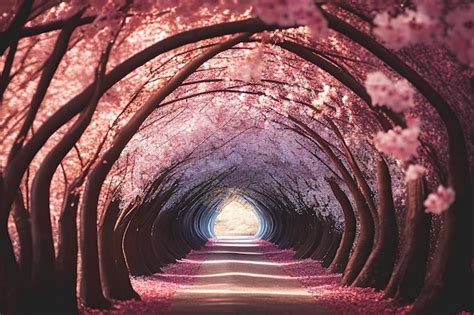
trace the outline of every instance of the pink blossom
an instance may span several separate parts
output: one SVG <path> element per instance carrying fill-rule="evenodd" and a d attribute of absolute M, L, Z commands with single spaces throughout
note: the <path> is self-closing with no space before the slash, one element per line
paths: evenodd
<path fill-rule="evenodd" d="M 415 0 L 414 3 L 416 4 L 417 10 L 429 15 L 433 17 L 439 17 L 442 13 L 444 6 L 444 4 L 442 0 Z"/>
<path fill-rule="evenodd" d="M 447 188 L 441 185 L 437 187 L 437 191 L 430 194 L 424 202 L 424 206 L 428 209 L 425 210 L 426 213 L 432 213 L 438 215 L 442 213 L 448 209 L 455 199 L 455 191 L 449 187 Z"/>
<path fill-rule="evenodd" d="M 229 74 L 232 78 L 236 78 L 243 81 L 249 82 L 253 82 L 260 81 L 262 76 L 263 67 L 264 59 L 264 52 L 263 48 L 259 46 L 253 49 L 250 53 L 244 60 L 245 61 L 239 63 L 230 69 Z"/>
<path fill-rule="evenodd" d="M 406 111 L 414 106 L 413 96 L 414 92 L 412 87 L 405 80 L 393 81 L 384 74 L 383 72 L 377 71 L 368 74 L 365 82 L 365 86 L 374 104 L 381 106 L 385 105 L 393 111 L 399 113 Z"/>
<path fill-rule="evenodd" d="M 391 155 L 397 159 L 404 161 L 406 161 L 417 155 L 417 149 L 419 145 L 418 137 L 420 130 L 418 126 L 414 126 L 404 129 L 398 126 L 386 132 L 378 132 L 374 139 L 375 145 L 378 150 L 386 154 Z"/>
<path fill-rule="evenodd" d="M 391 48 L 396 50 L 400 49 L 412 41 L 412 34 L 409 28 L 401 27 L 403 24 L 401 19 L 395 19 L 391 18 L 387 12 L 383 12 L 376 15 L 374 19 L 374 23 L 376 26 L 374 30 L 374 34 L 381 39 Z"/>
<path fill-rule="evenodd" d="M 313 37 L 327 36 L 328 32 L 327 22 L 320 11 L 311 0 L 254 0 L 253 5 L 257 16 L 264 22 L 268 24 L 276 24 L 282 26 L 292 26 L 301 25 L 308 26 Z"/>
<path fill-rule="evenodd" d="M 445 40 L 447 44 L 462 63 L 469 65 L 470 67 L 474 67 L 474 4 L 471 4 L 466 7 L 460 7 L 447 15 L 446 20 L 450 28 L 448 32 L 448 35 Z"/>
<path fill-rule="evenodd" d="M 410 164 L 405 174 L 405 182 L 407 183 L 411 181 L 415 180 L 422 176 L 426 174 L 427 170 L 426 168 L 421 165 L 415 164 Z"/>
<path fill-rule="evenodd" d="M 391 49 L 398 50 L 411 44 L 424 43 L 430 43 L 436 36 L 439 32 L 440 28 L 439 20 L 434 19 L 423 10 L 417 10 L 419 11 L 409 10 L 395 17 L 391 17 L 388 12 L 378 13 L 374 19 L 374 23 L 376 26 L 374 29 L 374 34 L 384 42 Z"/>

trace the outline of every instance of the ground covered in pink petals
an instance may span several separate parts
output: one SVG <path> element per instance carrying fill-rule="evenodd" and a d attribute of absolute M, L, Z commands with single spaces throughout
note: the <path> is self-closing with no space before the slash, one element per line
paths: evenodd
<path fill-rule="evenodd" d="M 171 305 L 172 299 L 178 290 L 193 285 L 193 276 L 197 274 L 202 262 L 206 259 L 207 251 L 201 250 L 199 251 L 192 251 L 183 259 L 174 264 L 167 265 L 162 269 L 163 273 L 151 276 L 135 277 L 131 279 L 132 285 L 136 291 L 141 297 L 141 301 L 114 301 L 114 308 L 110 310 L 96 310 L 85 308 L 80 309 L 82 314 L 165 314 Z"/>
<path fill-rule="evenodd" d="M 258 241 L 258 243 L 268 259 L 281 265 L 283 269 L 288 275 L 298 279 L 302 285 L 306 288 L 319 303 L 326 305 L 328 309 L 334 311 L 339 314 L 362 314 L 366 315 L 385 314 L 406 314 L 409 310 L 411 306 L 398 307 L 393 305 L 391 301 L 383 298 L 383 292 L 375 290 L 371 288 L 362 288 L 344 287 L 340 285 L 341 279 L 341 274 L 329 273 L 318 261 L 311 259 L 298 260 L 294 258 L 295 251 L 289 250 L 281 250 L 271 243 L 263 241 Z"/>

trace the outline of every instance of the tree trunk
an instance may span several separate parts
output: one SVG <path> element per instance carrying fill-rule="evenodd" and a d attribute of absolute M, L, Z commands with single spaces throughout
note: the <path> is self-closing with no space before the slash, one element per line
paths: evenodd
<path fill-rule="evenodd" d="M 124 276 L 118 273 L 124 273 L 128 278 L 128 274 L 127 270 L 120 270 L 117 267 L 117 261 L 116 252 L 114 249 L 114 227 L 120 211 L 120 199 L 117 198 L 109 203 L 107 207 L 107 211 L 103 215 L 99 224 L 99 247 L 100 269 L 103 290 L 106 297 L 110 299 L 123 300 L 136 299 L 138 295 L 131 286 L 128 289 L 124 290 L 124 284 L 119 282 L 119 279 Z M 133 291 L 136 294 L 126 294 Z"/>
<path fill-rule="evenodd" d="M 77 307 L 77 292 L 76 294 L 77 278 L 78 244 L 77 239 L 77 212 L 80 197 L 72 185 L 68 190 L 66 197 L 63 203 L 61 214 L 59 219 L 58 244 L 58 251 L 56 259 L 56 291 L 55 295 L 56 305 L 55 311 L 63 313 L 74 314 L 78 312 Z"/>
<path fill-rule="evenodd" d="M 315 250 L 319 244 L 320 239 L 321 235 L 321 224 L 317 216 L 314 212 L 311 216 L 311 222 L 309 227 L 311 230 L 309 234 L 305 245 L 301 249 L 300 251 L 295 254 L 295 258 L 300 259 L 305 259 L 310 257 Z"/>
<path fill-rule="evenodd" d="M 14 210 L 12 214 L 18 235 L 20 247 L 19 264 L 22 288 L 28 288 L 30 285 L 31 278 L 32 258 L 32 239 L 31 232 L 30 215 L 24 204 L 23 197 L 21 191 L 19 191 L 14 206 Z"/>
<path fill-rule="evenodd" d="M 326 221 L 323 223 L 322 228 L 322 236 L 319 245 L 311 256 L 311 258 L 316 260 L 320 260 L 323 258 L 327 251 L 331 243 L 332 235 L 332 230 L 333 225 L 330 219 L 326 218 Z"/>
<path fill-rule="evenodd" d="M 129 221 L 128 217 L 123 217 L 119 218 L 115 225 L 113 232 L 113 248 L 115 260 L 116 276 L 113 283 L 108 284 L 110 289 L 114 288 L 108 292 L 114 295 L 113 298 L 119 300 L 129 300 L 134 299 L 138 300 L 141 298 L 133 288 L 130 281 L 129 272 L 127 268 L 123 247 L 123 239 L 126 227 Z M 131 205 L 124 212 L 128 212 L 135 206 Z"/>
<path fill-rule="evenodd" d="M 12 244 L 8 230 L 8 215 L 9 211 L 0 211 L 0 225 L 1 223 L 0 232 L 0 313 L 13 314 L 17 311 L 18 292 L 19 286 L 20 272 L 18 264 L 17 264 Z M 4 192 L 1 197 L 0 202 L 2 206 L 2 210 L 6 210 L 6 204 L 5 197 L 13 199 L 14 196 L 5 196 L 5 190 L 3 177 L 0 171 L 0 191 Z"/>
<path fill-rule="evenodd" d="M 377 160 L 377 176 L 379 200 L 378 209 L 378 218 L 377 223 L 378 227 L 374 247 L 364 267 L 352 285 L 360 287 L 372 287 L 376 289 L 383 289 L 387 285 L 393 270 L 397 252 L 397 234 L 398 236 L 395 213 L 395 207 L 393 201 L 390 172 L 387 165 L 383 159 Z"/>
<path fill-rule="evenodd" d="M 356 220 L 352 206 L 346 194 L 333 179 L 329 179 L 328 181 L 333 192 L 342 209 L 344 217 L 344 230 L 341 242 L 337 251 L 334 259 L 329 268 L 330 272 L 340 273 L 344 272 L 349 259 L 350 252 L 352 248 L 355 239 L 356 233 Z"/>
<path fill-rule="evenodd" d="M 80 297 L 81 303 L 88 307 L 97 308 L 107 308 L 111 307 L 111 303 L 105 298 L 102 291 L 99 267 L 98 248 L 97 223 L 97 204 L 99 201 L 100 189 L 107 174 L 96 168 L 91 173 L 87 182 L 84 194 L 84 199 L 81 206 L 80 227 L 80 240 L 81 266 Z M 88 198 L 92 194 L 94 198 Z"/>
<path fill-rule="evenodd" d="M 429 251 L 429 243 L 431 215 L 424 213 L 423 202 L 426 196 L 424 179 L 420 178 L 407 184 L 407 192 L 408 196 L 407 207 L 407 211 L 405 223 L 403 243 L 401 249 L 400 257 L 390 280 L 385 290 L 385 297 L 392 298 L 401 303 L 409 303 L 413 302 L 420 292 L 425 279 L 426 267 Z"/>
<path fill-rule="evenodd" d="M 341 242 L 342 235 L 343 234 L 336 230 L 334 230 L 332 238 L 331 243 L 325 255 L 322 260 L 322 266 L 326 268 L 330 266 L 330 265 L 334 259 Z"/>
<path fill-rule="evenodd" d="M 143 258 L 140 253 L 139 247 L 142 245 L 138 243 L 138 238 L 140 226 L 140 216 L 142 213 L 144 207 L 147 207 L 147 205 L 142 205 L 136 210 L 126 228 L 123 240 L 123 249 L 126 259 L 128 268 L 131 275 L 134 276 L 150 275 L 152 274 L 148 269 L 145 264 Z"/>

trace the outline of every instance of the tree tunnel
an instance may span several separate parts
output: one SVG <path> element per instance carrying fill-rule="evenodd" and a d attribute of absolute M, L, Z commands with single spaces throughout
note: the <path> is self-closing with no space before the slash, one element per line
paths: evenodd
<path fill-rule="evenodd" d="M 269 295 L 277 279 L 292 288 L 285 307 L 297 313 L 450 314 L 473 311 L 473 219 L 474 131 L 473 122 L 474 6 L 470 1 L 406 0 L 385 1 L 241 0 L 200 1 L 136 0 L 4 0 L 0 4 L 0 314 L 68 313 L 156 313 L 159 307 L 192 301 L 192 281 L 218 281 L 207 286 L 221 287 L 225 281 L 195 273 L 210 272 L 232 248 L 221 236 L 244 237 L 249 248 L 240 254 L 254 271 L 264 265 L 275 273 L 250 284 L 276 300 L 275 307 L 285 299 L 285 289 L 276 297 Z M 242 300 L 242 294 L 234 305 L 271 305 L 273 300 L 258 300 L 258 294 Z M 240 277 L 256 274 L 243 270 L 233 273 Z M 199 307 L 174 314 L 200 313 Z M 341 300 L 347 308 L 336 308 Z"/>

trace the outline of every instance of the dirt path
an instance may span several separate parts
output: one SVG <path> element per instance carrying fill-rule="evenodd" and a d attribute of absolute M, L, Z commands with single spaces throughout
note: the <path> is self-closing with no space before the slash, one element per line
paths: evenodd
<path fill-rule="evenodd" d="M 169 314 L 243 314 L 247 315 L 258 314 L 332 314 L 317 302 L 297 280 L 285 274 L 279 264 L 268 260 L 259 249 L 258 245 L 253 242 L 251 238 L 222 238 L 212 246 L 207 248 L 208 254 L 207 258 L 202 264 L 192 286 L 178 291 L 173 300 Z"/>

